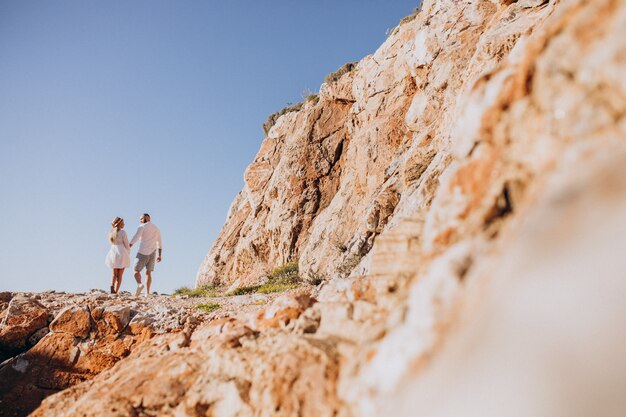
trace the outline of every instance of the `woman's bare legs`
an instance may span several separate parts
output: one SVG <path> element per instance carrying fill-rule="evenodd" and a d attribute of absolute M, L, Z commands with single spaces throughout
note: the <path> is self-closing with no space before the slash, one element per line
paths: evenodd
<path fill-rule="evenodd" d="M 114 293 L 115 291 L 115 287 L 117 279 L 117 269 L 113 268 L 115 269 L 112 269 L 112 274 L 111 289 L 111 293 Z"/>
<path fill-rule="evenodd" d="M 121 268 L 116 271 L 118 271 L 117 278 L 117 285 L 115 288 L 115 292 L 118 293 L 122 282 L 122 277 L 124 272 L 124 268 Z"/>
<path fill-rule="evenodd" d="M 113 275 L 111 288 L 113 293 L 118 293 L 121 285 L 122 277 L 124 269 L 125 268 L 117 268 L 113 269 Z"/>

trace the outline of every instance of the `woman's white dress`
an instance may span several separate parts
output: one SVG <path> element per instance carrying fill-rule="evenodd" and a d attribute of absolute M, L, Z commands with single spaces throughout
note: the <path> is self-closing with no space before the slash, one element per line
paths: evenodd
<path fill-rule="evenodd" d="M 119 230 L 115 241 L 112 245 L 105 259 L 105 264 L 110 268 L 126 268 L 130 267 L 130 247 L 127 235 L 124 230 Z"/>

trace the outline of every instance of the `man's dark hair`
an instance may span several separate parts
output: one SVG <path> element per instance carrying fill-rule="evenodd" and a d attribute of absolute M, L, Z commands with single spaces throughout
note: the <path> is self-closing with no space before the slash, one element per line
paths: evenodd
<path fill-rule="evenodd" d="M 150 215 L 147 213 L 143 213 L 143 216 L 150 218 Z"/>

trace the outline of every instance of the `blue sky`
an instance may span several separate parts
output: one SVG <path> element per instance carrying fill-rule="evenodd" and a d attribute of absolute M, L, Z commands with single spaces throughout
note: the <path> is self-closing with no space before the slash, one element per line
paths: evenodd
<path fill-rule="evenodd" d="M 386 32 L 419 3 L 406 0 L 262 1 L 17 1 L 0 2 L 0 237 L 0 291 L 40 291 L 51 289 L 77 292 L 108 287 L 111 273 L 103 263 L 109 247 L 105 237 L 116 214 L 126 219 L 126 231 L 132 236 L 142 212 L 148 211 L 163 233 L 164 261 L 156 268 L 153 289 L 165 293 L 184 285 L 192 286 L 199 266 L 223 224 L 229 204 L 241 188 L 244 169 L 251 162 L 263 138 L 261 126 L 266 117 L 287 104 L 300 101 L 304 91 L 317 91 L 325 75 L 342 65 L 371 53 L 384 41 Z M 132 274 L 127 269 L 121 289 L 134 289 Z"/>

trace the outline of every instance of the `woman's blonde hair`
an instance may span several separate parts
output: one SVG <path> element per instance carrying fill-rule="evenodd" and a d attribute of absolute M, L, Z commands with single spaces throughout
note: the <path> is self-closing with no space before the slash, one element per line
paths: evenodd
<path fill-rule="evenodd" d="M 108 236 L 108 239 L 110 243 L 114 244 L 117 238 L 118 233 L 119 229 L 118 225 L 119 226 L 123 220 L 122 218 L 116 216 L 113 220 L 111 224 L 112 224 L 112 229 Z"/>

